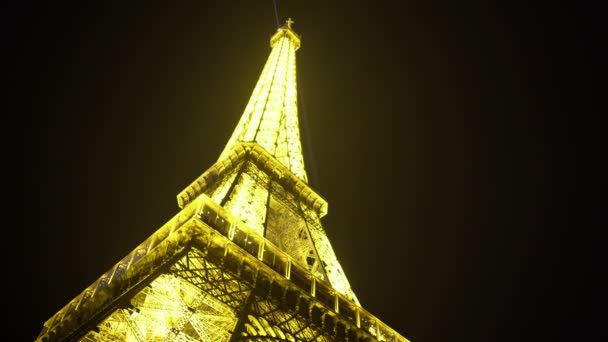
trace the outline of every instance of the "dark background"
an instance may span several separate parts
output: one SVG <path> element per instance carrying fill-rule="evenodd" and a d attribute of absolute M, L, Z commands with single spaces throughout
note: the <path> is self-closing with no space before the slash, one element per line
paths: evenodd
<path fill-rule="evenodd" d="M 280 22 L 292 16 L 303 47 L 297 52 L 301 133 L 310 183 L 330 204 L 323 222 L 337 255 L 363 307 L 414 342 L 463 341 L 577 340 L 594 329 L 595 282 L 587 282 L 581 291 L 576 281 L 603 270 L 594 263 L 601 255 L 591 248 L 575 248 L 582 237 L 595 237 L 591 224 L 599 222 L 599 203 L 579 194 L 590 183 L 587 147 L 599 144 L 599 134 L 578 135 L 581 118 L 591 111 L 577 91 L 587 84 L 577 77 L 587 73 L 586 47 L 600 43 L 587 34 L 599 26 L 590 9 L 525 2 L 469 2 L 409 1 L 404 2 L 276 1 Z M 42 323 L 178 212 L 176 195 L 217 160 L 244 108 L 270 51 L 269 40 L 277 25 L 273 1 L 201 1 L 184 4 L 62 4 L 30 5 L 9 13 L 16 19 L 18 58 L 27 65 L 18 75 L 14 88 L 28 96 L 18 104 L 23 114 L 13 116 L 22 126 L 9 146 L 18 146 L 17 183 L 18 229 L 26 256 L 15 261 L 22 282 L 9 282 L 14 290 L 26 292 L 24 340 L 35 339 Z"/>

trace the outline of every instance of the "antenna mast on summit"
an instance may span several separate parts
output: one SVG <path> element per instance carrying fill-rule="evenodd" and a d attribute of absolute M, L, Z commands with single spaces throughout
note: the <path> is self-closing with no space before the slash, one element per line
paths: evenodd
<path fill-rule="evenodd" d="M 280 24 L 278 12 L 277 5 L 277 0 L 273 0 L 274 8 L 275 12 L 275 16 L 277 25 L 277 29 L 279 29 L 281 25 Z"/>

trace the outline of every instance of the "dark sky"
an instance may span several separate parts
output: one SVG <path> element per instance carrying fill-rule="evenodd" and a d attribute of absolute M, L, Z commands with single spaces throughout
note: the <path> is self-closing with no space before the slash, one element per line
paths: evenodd
<path fill-rule="evenodd" d="M 329 202 L 329 213 L 322 221 L 361 305 L 414 342 L 449 341 L 515 341 L 573 338 L 588 331 L 592 299 L 585 290 L 573 299 L 574 279 L 594 271 L 595 251 L 573 248 L 574 243 L 585 231 L 587 215 L 579 207 L 580 172 L 587 164 L 576 118 L 584 114 L 571 80 L 580 73 L 580 52 L 587 39 L 579 30 L 595 25 L 579 16 L 581 9 L 528 2 L 440 2 L 436 0 L 395 2 L 309 1 L 277 1 L 280 22 L 292 16 L 303 47 L 297 52 L 301 130 L 310 185 Z M 269 40 L 277 25 L 272 1 L 197 1 L 186 5 L 147 3 L 138 5 L 97 4 L 29 6 L 15 13 L 27 68 L 23 75 L 27 114 L 16 116 L 27 130 L 16 139 L 25 161 L 19 164 L 21 208 L 19 232 L 27 242 L 27 267 L 19 267 L 30 288 L 15 284 L 27 293 L 25 341 L 36 337 L 43 322 L 178 212 L 176 195 L 215 162 L 240 117 L 270 51 Z"/>

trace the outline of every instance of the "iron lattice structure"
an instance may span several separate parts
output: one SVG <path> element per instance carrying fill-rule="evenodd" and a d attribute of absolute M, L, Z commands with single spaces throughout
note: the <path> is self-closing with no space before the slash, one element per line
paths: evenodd
<path fill-rule="evenodd" d="M 300 38 L 291 28 L 291 19 L 271 37 L 272 50 L 244 113 L 218 161 L 177 196 L 181 211 L 46 322 L 37 341 L 386 341 L 408 340 L 361 307 L 337 259 L 321 223 L 321 217 L 327 213 L 327 203 L 308 186 L 300 142 L 297 115 L 295 52 L 300 46 Z"/>

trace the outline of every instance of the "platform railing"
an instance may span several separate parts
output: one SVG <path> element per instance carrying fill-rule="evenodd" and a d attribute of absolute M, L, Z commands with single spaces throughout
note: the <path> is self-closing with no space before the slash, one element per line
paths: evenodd
<path fill-rule="evenodd" d="M 197 218 L 273 270 L 279 275 L 289 280 L 303 291 L 313 297 L 330 310 L 352 322 L 356 326 L 366 331 L 380 341 L 395 342 L 408 342 L 408 340 L 363 308 L 346 297 L 308 270 L 308 266 L 295 260 L 291 256 L 233 216 L 207 196 L 203 194 L 188 205 L 153 234 L 83 291 L 46 322 L 40 336 L 64 320 L 73 320 L 76 314 L 86 303 L 95 302 L 100 306 L 105 305 L 113 299 L 103 294 L 104 290 L 134 267 L 152 270 L 160 258 L 156 255 L 176 247 L 179 241 L 184 239 L 183 232 L 179 230 L 183 224 L 193 218 Z"/>
<path fill-rule="evenodd" d="M 327 282 L 323 281 L 308 270 L 308 266 L 295 260 L 288 254 L 268 240 L 257 233 L 242 222 L 236 219 L 223 208 L 207 198 L 203 203 L 197 214 L 202 221 L 219 232 L 247 252 L 257 258 L 280 275 L 288 279 L 306 293 L 310 295 L 326 307 L 349 320 L 358 327 L 368 332 L 380 341 L 395 342 L 408 340 L 370 313 L 331 287 Z"/>

